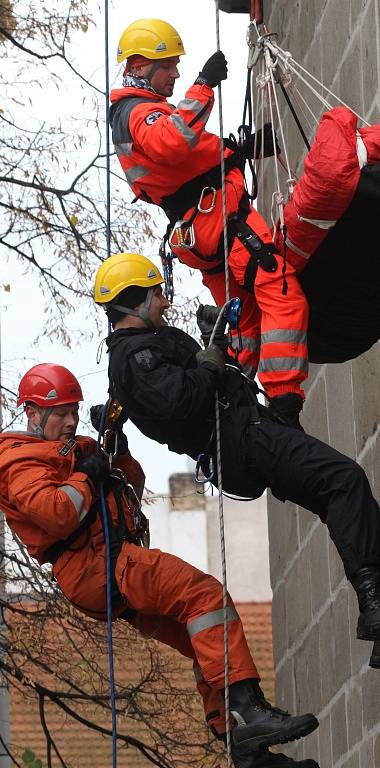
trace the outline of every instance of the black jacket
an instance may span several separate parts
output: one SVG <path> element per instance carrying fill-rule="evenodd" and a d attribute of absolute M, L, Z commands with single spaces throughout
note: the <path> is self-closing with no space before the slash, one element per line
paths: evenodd
<path fill-rule="evenodd" d="M 250 420 L 258 419 L 257 403 L 250 386 L 238 372 L 229 370 L 221 377 L 215 366 L 208 364 L 197 365 L 196 354 L 200 348 L 196 341 L 186 333 L 174 327 L 166 326 L 154 331 L 147 329 L 121 329 L 112 333 L 107 340 L 110 356 L 109 366 L 110 394 L 126 407 L 128 416 L 141 432 L 150 438 L 167 445 L 170 450 L 180 454 L 185 453 L 197 460 L 201 453 L 211 454 L 215 468 L 215 394 L 217 390 L 220 403 L 223 489 L 230 493 L 245 496 L 261 495 L 263 489 L 258 493 L 252 488 L 252 478 L 245 468 L 244 439 L 246 429 Z"/>

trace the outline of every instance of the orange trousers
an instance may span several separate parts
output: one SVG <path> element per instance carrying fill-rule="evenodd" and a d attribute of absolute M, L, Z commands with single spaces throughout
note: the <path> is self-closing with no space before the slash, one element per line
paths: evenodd
<path fill-rule="evenodd" d="M 225 733 L 224 698 L 220 690 L 224 688 L 224 656 L 222 586 L 214 577 L 206 574 L 179 558 L 156 549 L 147 549 L 125 542 L 117 561 L 115 573 L 119 590 L 137 614 L 132 623 L 144 636 L 152 637 L 175 649 L 192 660 L 198 690 L 202 697 L 207 722 L 218 734 Z M 240 618 L 237 613 L 232 600 L 228 596 L 229 683 L 249 678 L 258 678 L 258 673 L 249 650 Z"/>

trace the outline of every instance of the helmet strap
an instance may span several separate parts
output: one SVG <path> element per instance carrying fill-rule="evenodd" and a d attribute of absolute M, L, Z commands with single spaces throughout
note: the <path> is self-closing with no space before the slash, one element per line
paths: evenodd
<path fill-rule="evenodd" d="M 155 329 L 155 325 L 151 320 L 149 315 L 149 311 L 153 295 L 154 289 L 152 286 L 148 291 L 144 303 L 142 310 L 137 310 L 129 308 L 116 304 L 112 303 L 112 308 L 126 315 L 138 317 L 144 321 L 148 328 Z"/>
<path fill-rule="evenodd" d="M 39 426 L 30 425 L 30 421 L 28 424 L 28 431 L 32 432 L 35 435 L 43 439 L 46 439 L 44 432 L 45 427 L 48 419 L 54 409 L 54 406 L 49 406 L 51 407 L 43 408 L 39 407 L 39 413 L 43 412 L 42 413 L 42 417 Z"/>

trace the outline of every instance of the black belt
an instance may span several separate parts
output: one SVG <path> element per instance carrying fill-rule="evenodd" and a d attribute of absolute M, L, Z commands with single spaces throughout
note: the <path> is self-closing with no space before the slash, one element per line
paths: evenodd
<path fill-rule="evenodd" d="M 54 565 L 60 556 L 66 551 L 78 551 L 84 547 L 88 543 L 89 537 L 87 537 L 85 542 L 80 547 L 76 548 L 71 547 L 89 527 L 93 523 L 95 522 L 98 511 L 98 505 L 94 504 L 82 523 L 70 536 L 63 540 L 60 540 L 55 543 L 44 552 L 44 560 L 52 565 Z"/>

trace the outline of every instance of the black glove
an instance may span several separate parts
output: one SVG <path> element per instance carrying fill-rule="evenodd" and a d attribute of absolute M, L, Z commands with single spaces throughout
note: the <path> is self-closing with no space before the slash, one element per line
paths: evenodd
<path fill-rule="evenodd" d="M 109 467 L 106 458 L 103 454 L 93 454 L 79 459 L 75 466 L 75 471 L 85 473 L 93 486 L 95 488 L 107 478 L 109 474 Z"/>
<path fill-rule="evenodd" d="M 221 306 L 204 305 L 200 304 L 196 312 L 197 322 L 199 328 L 201 332 L 201 336 L 203 344 L 207 348 L 209 344 L 212 332 L 221 310 Z M 226 351 L 228 344 L 228 338 L 225 334 L 226 320 L 222 315 L 218 323 L 213 340 L 213 344 L 221 349 L 221 350 Z"/>
<path fill-rule="evenodd" d="M 227 79 L 227 62 L 224 55 L 221 51 L 217 51 L 207 60 L 197 78 L 194 84 L 206 84 L 213 88 L 221 83 L 221 81 Z"/>
<path fill-rule="evenodd" d="M 117 420 L 113 423 L 112 428 L 117 434 L 118 445 L 117 446 L 117 454 L 122 455 L 128 451 L 128 441 L 127 437 L 122 430 L 123 425 L 127 420 L 126 410 L 123 408 L 120 415 Z M 104 406 L 101 403 L 90 407 L 90 417 L 91 423 L 95 430 L 98 434 L 101 424 L 101 419 Z M 104 434 L 104 428 L 103 426 L 102 437 Z"/>
<path fill-rule="evenodd" d="M 303 401 L 301 396 L 296 393 L 286 393 L 288 394 L 273 397 L 268 408 L 269 415 L 279 418 L 288 425 L 299 430 L 304 431 L 299 421 L 299 415 L 303 407 Z"/>
<path fill-rule="evenodd" d="M 256 134 L 252 134 L 245 139 L 246 156 L 250 158 L 257 159 L 271 157 L 275 155 L 279 155 L 281 151 L 278 143 L 276 134 L 274 132 L 275 144 L 275 149 L 273 145 L 272 123 L 265 123 L 262 129 L 257 130 Z M 262 144 L 262 140 L 264 136 L 263 147 Z M 254 150 L 256 155 L 253 157 Z"/>
<path fill-rule="evenodd" d="M 196 357 L 198 364 L 199 365 L 209 364 L 215 367 L 220 374 L 224 371 L 225 363 L 225 356 L 222 350 L 218 347 L 213 344 L 206 349 L 197 352 Z"/>

